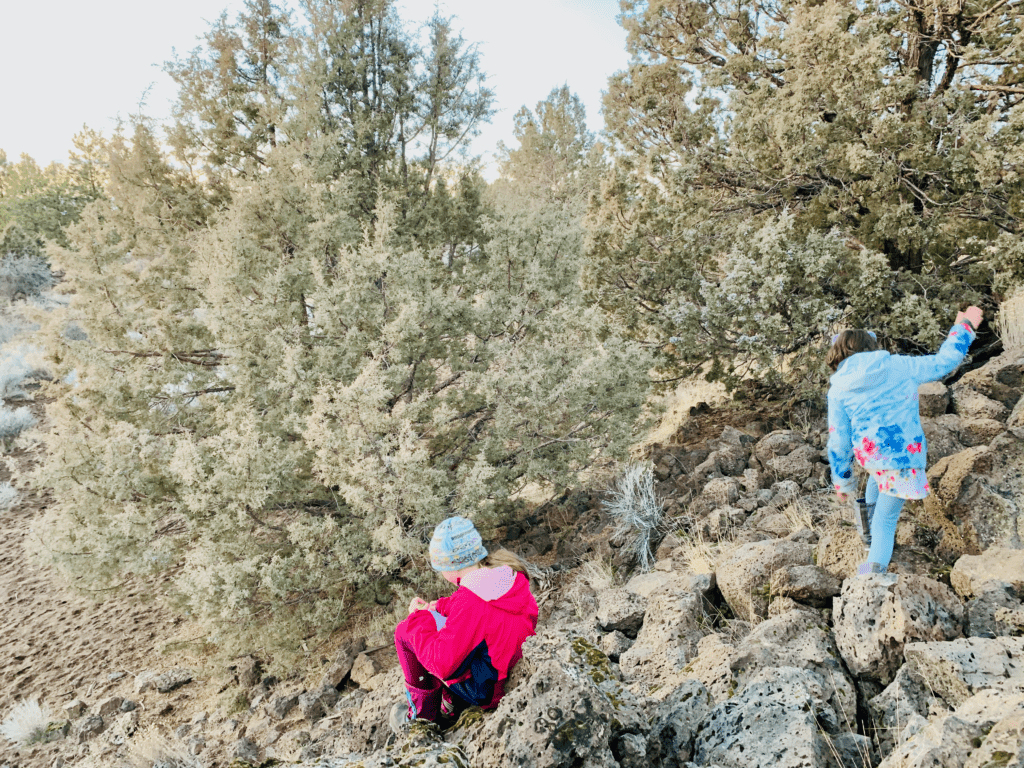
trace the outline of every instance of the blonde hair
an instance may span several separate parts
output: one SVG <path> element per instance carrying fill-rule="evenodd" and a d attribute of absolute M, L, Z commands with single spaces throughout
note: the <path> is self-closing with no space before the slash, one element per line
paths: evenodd
<path fill-rule="evenodd" d="M 840 364 L 849 357 L 859 352 L 876 351 L 879 347 L 877 340 L 870 332 L 860 329 L 844 330 L 837 334 L 826 356 L 826 363 L 834 373 Z"/>
<path fill-rule="evenodd" d="M 499 549 L 490 553 L 480 562 L 484 567 L 493 568 L 508 566 L 514 570 L 525 575 L 529 578 L 528 565 L 524 560 L 512 551 L 505 549 Z"/>

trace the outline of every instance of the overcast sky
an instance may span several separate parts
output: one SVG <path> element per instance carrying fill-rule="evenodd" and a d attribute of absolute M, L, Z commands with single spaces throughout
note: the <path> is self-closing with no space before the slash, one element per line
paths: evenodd
<path fill-rule="evenodd" d="M 109 136 L 117 118 L 140 112 L 159 119 L 168 117 L 175 91 L 173 81 L 161 70 L 164 61 L 193 49 L 210 22 L 226 9 L 233 18 L 244 4 L 239 0 L 178 0 L 174 3 L 142 3 L 137 0 L 54 0 L 44 3 L 10 1 L 4 5 L 4 42 L 0 49 L 0 71 L 5 72 L 0 103 L 0 146 L 12 161 L 25 152 L 41 164 L 66 161 L 71 138 L 85 124 Z M 444 15 L 456 16 L 454 26 L 469 42 L 477 42 L 490 87 L 496 92 L 498 112 L 472 147 L 477 154 L 489 154 L 501 140 L 511 144 L 512 117 L 522 104 L 532 107 L 556 87 L 566 83 L 586 104 L 590 129 L 601 129 L 600 99 L 609 75 L 626 67 L 625 34 L 617 22 L 618 0 L 443 0 L 397 0 L 401 16 L 408 24 L 419 25 L 432 15 L 436 4 Z"/>

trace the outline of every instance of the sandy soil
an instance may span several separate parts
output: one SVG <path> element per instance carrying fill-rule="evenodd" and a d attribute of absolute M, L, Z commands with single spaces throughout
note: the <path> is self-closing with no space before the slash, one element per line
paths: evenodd
<path fill-rule="evenodd" d="M 17 701 L 35 698 L 59 720 L 65 705 L 78 697 L 92 709 L 105 699 L 115 695 L 147 703 L 134 694 L 134 675 L 143 670 L 169 668 L 189 661 L 182 653 L 160 653 L 166 640 L 180 635 L 182 628 L 169 611 L 154 604 L 141 604 L 131 586 L 102 594 L 102 603 L 71 590 L 56 571 L 28 554 L 35 534 L 31 529 L 42 517 L 47 501 L 44 495 L 24 489 L 15 507 L 0 511 L 0 605 L 4 605 L 0 626 L 0 720 Z M 50 766 L 57 755 L 74 760 L 79 748 L 68 740 L 19 751 L 0 736 L 0 764 L 6 759 L 12 768 Z M 6 470 L 0 469 L 0 482 L 8 479 Z M 27 456 L 14 455 L 13 459 L 29 460 Z M 170 703 L 166 696 L 161 708 Z"/>

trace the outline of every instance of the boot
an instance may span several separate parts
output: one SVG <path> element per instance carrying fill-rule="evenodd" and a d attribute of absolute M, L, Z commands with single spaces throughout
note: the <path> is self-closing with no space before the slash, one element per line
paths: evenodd
<path fill-rule="evenodd" d="M 416 688 L 406 684 L 406 690 L 410 719 L 422 719 L 436 722 L 439 715 L 442 685 L 435 678 L 433 687 L 429 689 Z"/>
<path fill-rule="evenodd" d="M 871 540 L 871 518 L 872 520 L 875 504 L 867 504 L 863 497 L 852 502 L 855 525 L 865 547 L 870 548 Z"/>

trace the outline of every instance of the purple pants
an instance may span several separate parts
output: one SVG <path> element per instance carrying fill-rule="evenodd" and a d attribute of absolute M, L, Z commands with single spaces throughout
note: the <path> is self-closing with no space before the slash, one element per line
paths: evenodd
<path fill-rule="evenodd" d="M 440 680 L 429 672 L 422 664 L 416 656 L 407 633 L 406 621 L 402 621 L 395 630 L 395 642 L 398 659 L 403 672 L 410 709 L 410 717 L 436 721 L 440 710 L 443 686 Z M 446 618 L 432 610 L 438 629 L 444 626 Z"/>

